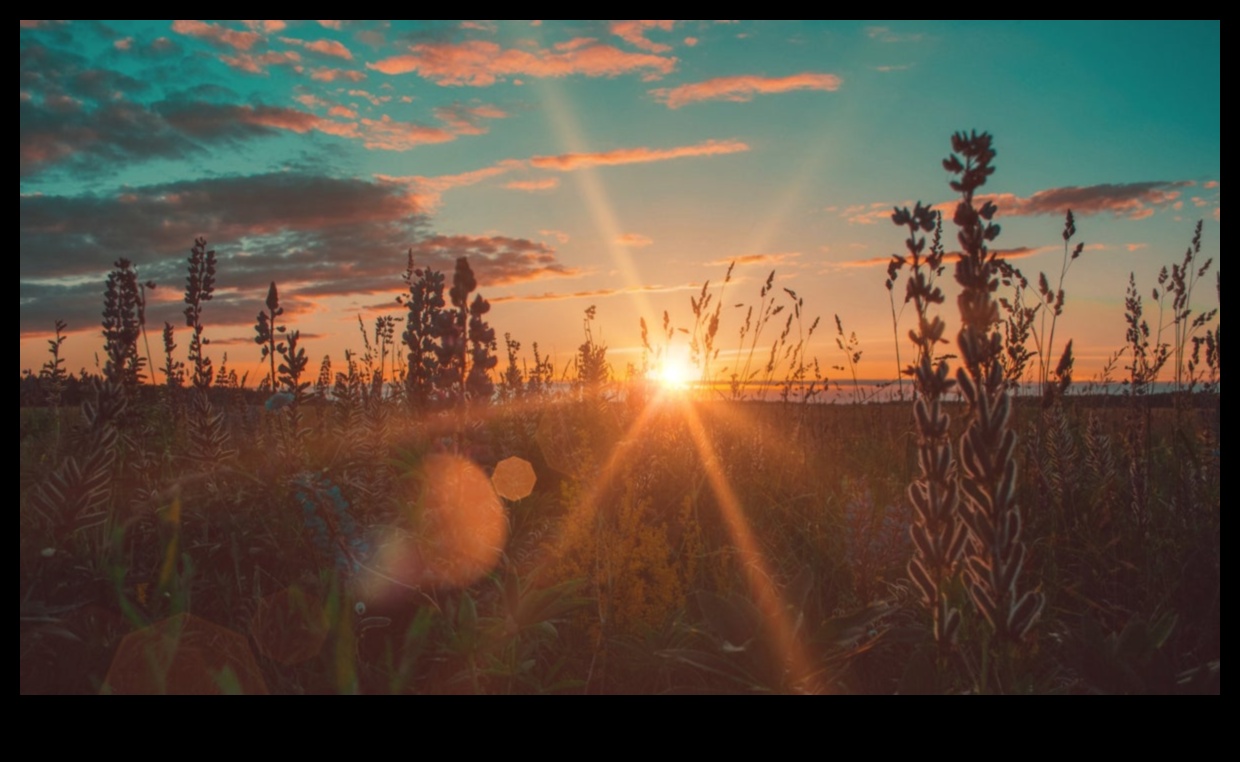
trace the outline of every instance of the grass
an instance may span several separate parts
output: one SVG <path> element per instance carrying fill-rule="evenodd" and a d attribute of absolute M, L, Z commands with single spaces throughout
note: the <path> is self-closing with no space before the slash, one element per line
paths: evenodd
<path fill-rule="evenodd" d="M 166 692 L 255 693 L 1141 693 L 1220 692 L 1221 638 L 1218 312 L 1194 312 L 1191 291 L 1208 270 L 1196 241 L 1159 283 L 1169 309 L 1151 330 L 1134 276 L 1127 300 L 1126 395 L 1011 394 L 1030 375 L 1039 390 L 1068 388 L 1071 364 L 1050 368 L 1075 225 L 1064 225 L 1065 258 L 1054 289 L 1043 275 L 1036 309 L 1018 300 L 1025 279 L 988 252 L 990 210 L 970 203 L 994 156 L 988 135 L 956 138 L 967 254 L 954 273 L 963 283 L 964 340 L 945 348 L 943 220 L 921 203 L 892 217 L 908 233 L 907 252 L 888 271 L 894 334 L 902 335 L 895 277 L 903 270 L 912 330 L 910 388 L 866 404 L 810 404 L 828 382 L 806 350 L 817 324 L 796 292 L 779 292 L 770 276 L 736 332 L 735 354 L 722 358 L 721 304 L 738 300 L 730 270 L 718 288 L 695 294 L 685 329 L 665 314 L 640 369 L 613 371 L 591 308 L 573 370 L 519 362 L 520 344 L 505 334 L 506 363 L 498 379 L 495 333 L 465 263 L 452 280 L 408 263 L 409 313 L 363 327 L 364 353 L 324 359 L 312 387 L 296 331 L 284 331 L 274 283 L 255 329 L 269 375 L 262 391 L 233 382 L 206 355 L 216 258 L 199 239 L 191 252 L 187 293 L 188 364 L 175 360 L 176 330 L 165 325 L 162 384 L 134 382 L 151 363 L 138 352 L 140 289 L 121 267 L 111 317 L 109 378 L 70 377 L 62 369 L 63 325 L 58 324 L 43 373 L 21 379 L 19 690 L 24 693 Z M 687 341 L 700 383 L 670 394 L 644 380 L 678 341 Z M 499 463 L 525 474 L 524 461 L 538 478 L 532 489 L 489 482 Z M 842 369 L 854 368 L 863 349 L 835 315 Z M 1154 385 L 1168 366 L 1175 392 L 1156 395 Z"/>

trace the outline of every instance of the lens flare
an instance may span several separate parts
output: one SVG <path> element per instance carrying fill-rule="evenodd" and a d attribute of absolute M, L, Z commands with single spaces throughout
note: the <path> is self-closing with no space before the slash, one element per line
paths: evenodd
<path fill-rule="evenodd" d="M 507 538 L 508 524 L 503 505 L 490 480 L 479 466 L 465 458 L 450 454 L 431 454 L 424 459 L 420 471 L 413 480 L 416 497 L 407 504 L 407 531 L 389 537 L 380 544 L 375 565 L 378 574 L 365 583 L 367 598 L 382 598 L 397 591 L 384 589 L 393 583 L 400 588 L 441 587 L 466 587 L 486 575 L 498 562 Z"/>

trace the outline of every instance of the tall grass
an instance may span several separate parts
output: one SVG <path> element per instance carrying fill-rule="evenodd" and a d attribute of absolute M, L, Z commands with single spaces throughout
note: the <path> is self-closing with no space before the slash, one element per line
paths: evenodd
<path fill-rule="evenodd" d="M 575 360 L 564 369 L 505 334 L 505 364 L 496 395 L 497 341 L 467 262 L 448 279 L 408 261 L 406 313 L 361 325 L 363 352 L 323 358 L 313 379 L 299 333 L 284 324 L 274 283 L 254 328 L 268 381 L 256 391 L 211 359 L 208 321 L 219 263 L 201 238 L 191 249 L 185 295 L 188 355 L 180 360 L 174 328 L 165 324 L 161 389 L 124 387 L 150 361 L 137 351 L 137 300 L 118 279 L 109 298 L 112 384 L 62 372 L 63 325 L 58 323 L 43 374 L 23 379 L 20 512 L 21 692 L 117 692 L 131 689 L 302 693 L 919 692 L 1219 692 L 1221 639 L 1218 315 L 1191 302 L 1209 263 L 1199 264 L 1201 234 L 1159 283 L 1160 320 L 1151 328 L 1134 274 L 1126 298 L 1126 403 L 1058 393 L 1023 400 L 1011 393 L 1036 361 L 1039 386 L 1062 391 L 1071 377 L 1057 319 L 1066 301 L 1064 275 L 1081 249 L 1067 215 L 1060 275 L 1039 279 L 1037 307 L 1019 301 L 1029 283 L 993 252 L 998 209 L 975 201 L 996 157 L 989 134 L 957 134 L 946 166 L 960 198 L 951 220 L 964 254 L 955 265 L 960 331 L 948 349 L 942 218 L 922 203 L 892 214 L 908 235 L 886 278 L 899 343 L 896 275 L 904 270 L 904 304 L 911 306 L 910 394 L 881 405 L 810 405 L 828 382 L 810 348 L 818 323 L 799 294 L 766 276 L 748 305 L 730 267 L 719 285 L 694 291 L 683 323 L 668 312 L 643 337 L 642 369 L 613 370 L 598 310 L 587 311 Z M 650 379 L 678 341 L 685 341 L 699 379 L 688 391 L 664 393 Z M 865 401 L 856 371 L 863 347 L 836 314 L 836 344 L 854 401 Z M 538 478 L 529 495 L 491 489 L 488 475 L 515 456 Z M 1180 394 L 1168 405 L 1153 386 L 1167 371 Z M 724 352 L 729 320 L 736 320 L 734 352 Z M 177 662 L 183 644 L 202 656 Z"/>

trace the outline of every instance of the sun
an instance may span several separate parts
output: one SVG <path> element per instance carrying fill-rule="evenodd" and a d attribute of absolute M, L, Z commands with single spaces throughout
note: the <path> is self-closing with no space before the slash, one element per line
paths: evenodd
<path fill-rule="evenodd" d="M 694 376 L 694 369 L 687 356 L 673 354 L 664 358 L 657 369 L 652 372 L 651 378 L 659 384 L 663 389 L 668 391 L 683 392 L 689 388 Z"/>

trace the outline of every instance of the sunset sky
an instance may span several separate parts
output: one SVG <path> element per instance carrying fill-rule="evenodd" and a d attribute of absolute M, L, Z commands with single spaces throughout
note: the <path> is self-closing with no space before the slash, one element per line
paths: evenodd
<path fill-rule="evenodd" d="M 469 256 L 495 328 L 567 365 L 582 339 L 582 313 L 597 305 L 596 329 L 618 374 L 640 358 L 639 320 L 690 324 L 690 296 L 738 262 L 724 299 L 720 365 L 728 365 L 738 326 L 769 272 L 804 299 L 806 318 L 823 317 L 812 351 L 833 379 L 845 357 L 835 344 L 834 314 L 861 340 L 863 377 L 893 377 L 896 366 L 884 267 L 904 238 L 890 220 L 892 206 L 953 201 L 942 164 L 953 132 L 974 129 L 994 134 L 997 170 L 984 190 L 995 197 L 1003 230 L 997 242 L 1029 276 L 1060 271 L 1064 211 L 1072 207 L 1085 251 L 1068 275 L 1066 311 L 1056 335 L 1075 338 L 1079 379 L 1087 379 L 1124 340 L 1124 293 L 1130 270 L 1148 299 L 1160 268 L 1182 258 L 1198 219 L 1204 220 L 1202 256 L 1217 259 L 1220 243 L 1220 22 L 1094 23 L 624 21 L 618 22 L 151 21 L 147 22 L 20 21 L 20 367 L 39 370 L 55 320 L 68 322 L 67 370 L 95 369 L 104 281 L 115 259 L 126 256 L 157 285 L 147 317 L 155 365 L 161 364 L 159 334 L 165 319 L 177 327 L 182 353 L 189 342 L 182 314 L 186 255 L 199 234 L 219 253 L 218 291 L 203 313 L 213 357 L 260 378 L 254 323 L 272 279 L 278 283 L 289 329 L 300 329 L 313 373 L 323 355 L 362 348 L 356 320 L 396 313 L 407 255 L 450 274 L 456 257 Z M 1213 271 L 1194 296 L 1200 310 L 1217 306 Z"/>

